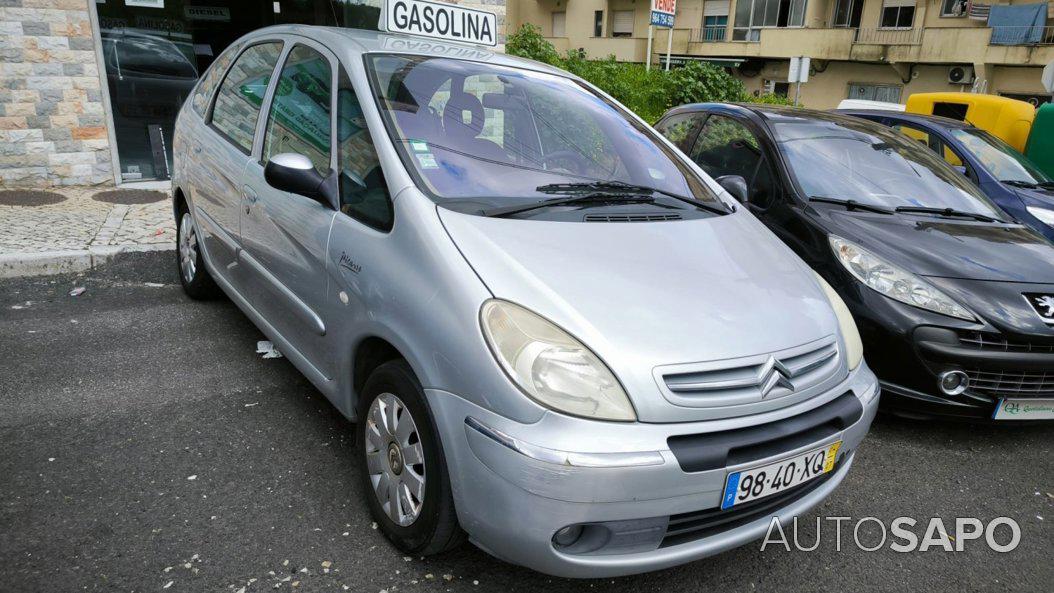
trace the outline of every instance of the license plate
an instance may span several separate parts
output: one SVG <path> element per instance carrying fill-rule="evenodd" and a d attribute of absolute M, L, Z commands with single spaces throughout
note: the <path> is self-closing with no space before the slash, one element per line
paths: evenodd
<path fill-rule="evenodd" d="M 727 477 L 721 508 L 727 509 L 739 504 L 776 494 L 813 479 L 817 478 L 833 469 L 837 453 L 842 443 L 838 441 L 825 447 L 817 449 L 767 465 L 730 473 Z"/>
<path fill-rule="evenodd" d="M 992 417 L 996 420 L 1043 420 L 1054 419 L 1054 399 L 1044 399 L 1002 398 L 998 403 Z"/>

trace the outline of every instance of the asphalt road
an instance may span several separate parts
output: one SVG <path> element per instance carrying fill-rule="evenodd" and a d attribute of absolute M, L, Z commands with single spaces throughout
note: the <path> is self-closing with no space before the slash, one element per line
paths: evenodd
<path fill-rule="evenodd" d="M 931 517 L 941 517 L 950 528 L 956 517 L 1011 517 L 1021 525 L 1021 542 L 1014 551 L 999 554 L 972 540 L 963 552 L 860 551 L 846 527 L 837 552 L 833 521 L 820 522 L 820 547 L 811 553 L 754 545 L 671 570 L 614 580 L 574 581 L 551 578 L 498 561 L 471 546 L 432 559 L 404 558 L 372 526 L 352 464 L 353 427 L 283 359 L 263 360 L 254 351 L 261 334 L 226 299 L 202 304 L 184 298 L 167 253 L 131 256 L 86 275 L 0 281 L 0 591 L 249 591 L 469 591 L 821 591 L 1010 591 L 1054 590 L 1054 427 L 974 427 L 879 418 L 841 489 L 803 521 L 800 543 L 816 541 L 816 517 L 877 517 L 887 522 L 898 516 L 915 517 L 920 540 Z M 877 526 L 866 522 L 860 533 L 868 546 L 878 542 Z M 75 285 L 88 289 L 78 297 L 67 296 Z"/>

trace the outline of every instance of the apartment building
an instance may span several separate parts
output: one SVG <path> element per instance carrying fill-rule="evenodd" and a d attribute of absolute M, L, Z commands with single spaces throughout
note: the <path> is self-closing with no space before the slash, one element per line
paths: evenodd
<path fill-rule="evenodd" d="M 1042 68 L 1054 60 L 1054 4 L 1035 0 L 1003 0 L 987 5 L 967 0 L 679 0 L 672 42 L 672 64 L 690 60 L 703 60 L 730 68 L 751 92 L 796 93 L 787 82 L 789 59 L 798 55 L 811 57 L 810 80 L 801 87 L 801 102 L 808 107 L 831 108 L 847 98 L 903 102 L 915 92 L 978 90 L 1040 103 L 1051 99 L 1040 83 Z M 640 62 L 646 61 L 650 0 L 511 0 L 510 4 L 510 31 L 524 23 L 535 23 L 560 52 L 579 48 L 595 59 L 613 54 L 618 60 Z M 665 60 L 669 29 L 655 28 L 652 64 Z"/>

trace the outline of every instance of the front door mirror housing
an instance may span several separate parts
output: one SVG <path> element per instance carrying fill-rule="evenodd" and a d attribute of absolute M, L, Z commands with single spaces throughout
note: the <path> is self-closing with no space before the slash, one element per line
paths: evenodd
<path fill-rule="evenodd" d="M 273 188 L 306 197 L 317 201 L 328 207 L 333 207 L 328 186 L 333 184 L 327 182 L 331 176 L 324 176 L 317 171 L 312 161 L 306 156 L 296 153 L 281 153 L 269 159 L 264 168 L 264 179 Z"/>
<path fill-rule="evenodd" d="M 745 180 L 742 176 L 736 175 L 726 175 L 715 178 L 715 180 L 720 185 L 739 202 L 746 204 L 749 200 L 749 189 Z"/>

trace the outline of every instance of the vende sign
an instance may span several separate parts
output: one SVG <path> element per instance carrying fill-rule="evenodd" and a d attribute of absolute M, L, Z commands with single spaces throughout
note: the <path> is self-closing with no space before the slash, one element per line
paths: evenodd
<path fill-rule="evenodd" d="M 381 18 L 380 28 L 385 31 L 446 40 L 493 46 L 497 45 L 496 28 L 496 14 L 439 2 L 433 2 L 425 0 L 386 0 Z"/>
<path fill-rule="evenodd" d="M 674 23 L 674 18 L 676 11 L 676 0 L 652 0 L 651 5 L 651 24 L 656 26 L 673 27 Z"/>

